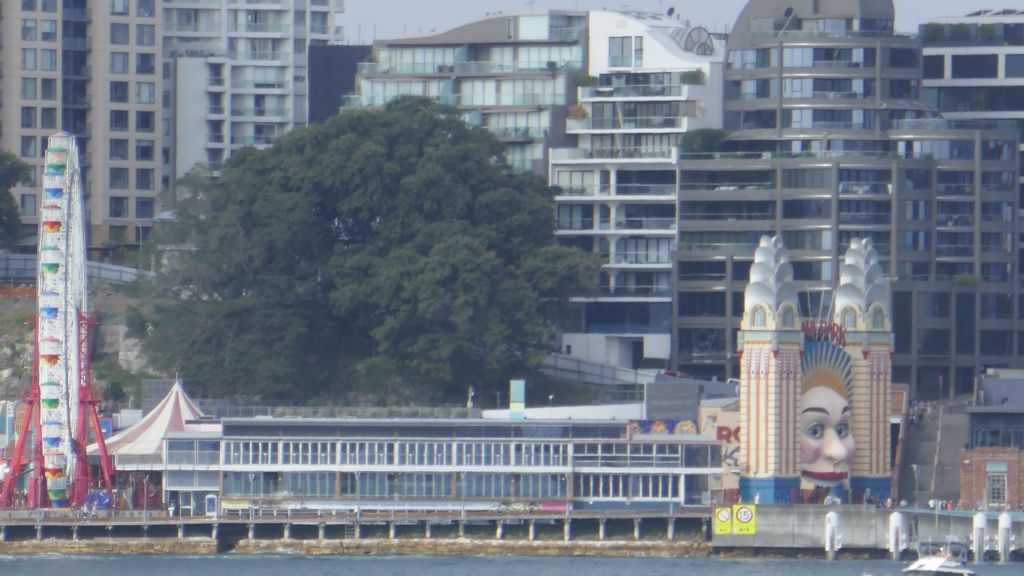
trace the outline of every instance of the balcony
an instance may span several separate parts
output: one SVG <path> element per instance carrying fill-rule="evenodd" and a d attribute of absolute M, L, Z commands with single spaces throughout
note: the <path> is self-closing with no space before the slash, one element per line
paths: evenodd
<path fill-rule="evenodd" d="M 282 51 L 273 51 L 252 50 L 248 51 L 238 51 L 228 52 L 228 58 L 239 61 L 283 61 L 290 58 L 290 53 Z"/>
<path fill-rule="evenodd" d="M 646 286 L 617 286 L 613 288 L 609 287 L 600 287 L 599 294 L 603 296 L 616 296 L 623 297 L 628 296 L 651 297 L 664 297 L 671 296 L 671 289 L 667 286 L 655 286 L 650 285 Z"/>
<path fill-rule="evenodd" d="M 681 116 L 662 116 L 619 118 L 591 118 L 587 119 L 571 118 L 567 125 L 567 129 L 570 133 L 574 132 L 594 130 L 609 131 L 652 130 L 660 129 L 677 130 L 683 129 L 686 117 L 696 117 L 696 105 L 681 111 Z"/>
<path fill-rule="evenodd" d="M 676 218 L 652 218 L 623 218 L 615 222 L 615 230 L 674 230 L 676 226 Z M 606 227 L 606 223 L 602 222 L 602 228 Z"/>
<path fill-rule="evenodd" d="M 268 34 L 283 35 L 290 34 L 291 28 L 289 24 L 278 22 L 233 22 L 229 24 L 229 31 L 233 33 L 247 33 Z"/>
<path fill-rule="evenodd" d="M 676 184 L 633 184 L 619 183 L 615 188 L 615 195 L 620 196 L 676 196 Z"/>
<path fill-rule="evenodd" d="M 938 245 L 935 250 L 938 257 L 972 257 L 974 251 L 972 246 L 958 245 Z"/>
<path fill-rule="evenodd" d="M 580 99 L 636 98 L 668 98 L 672 97 L 677 98 L 684 96 L 688 85 L 675 84 L 671 85 L 664 84 L 660 85 L 643 85 L 584 87 L 579 88 Z"/>
<path fill-rule="evenodd" d="M 225 106 L 209 106 L 207 109 L 207 116 L 225 116 Z"/>
<path fill-rule="evenodd" d="M 634 265 L 666 265 L 672 263 L 672 259 L 671 254 L 667 253 L 651 252 L 617 252 L 611 257 L 611 262 L 615 264 Z"/>
<path fill-rule="evenodd" d="M 775 186 L 773 182 L 684 182 L 679 185 L 679 190 L 707 190 L 724 191 L 747 190 L 761 190 L 774 189 Z"/>
<path fill-rule="evenodd" d="M 287 119 L 289 115 L 288 110 L 284 108 L 231 108 L 231 117 L 258 117 L 262 118 L 269 117 L 276 117 L 284 119 Z"/>
<path fill-rule="evenodd" d="M 838 221 L 840 225 L 888 225 L 891 221 L 891 213 L 869 213 L 840 213 L 838 216 Z"/>
<path fill-rule="evenodd" d="M 887 182 L 870 182 L 844 181 L 839 183 L 839 195 L 891 195 L 892 191 L 892 184 Z"/>
<path fill-rule="evenodd" d="M 939 226 L 955 227 L 960 226 L 973 226 L 974 222 L 974 218 L 972 214 L 940 214 L 936 216 L 936 225 Z"/>
<path fill-rule="evenodd" d="M 965 183 L 938 183 L 936 186 L 936 194 L 942 196 L 973 196 L 974 192 L 974 185 Z"/>
<path fill-rule="evenodd" d="M 539 128 L 524 128 L 490 128 L 490 131 L 500 140 L 508 142 L 525 142 L 547 138 L 548 133 L 547 129 Z"/>
<path fill-rule="evenodd" d="M 272 145 L 278 136 L 275 135 L 256 135 L 252 136 L 231 136 L 231 144 L 234 146 L 259 146 Z"/>

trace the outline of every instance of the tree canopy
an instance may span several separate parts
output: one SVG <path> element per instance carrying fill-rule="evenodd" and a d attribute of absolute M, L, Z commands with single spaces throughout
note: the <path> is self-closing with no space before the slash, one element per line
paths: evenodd
<path fill-rule="evenodd" d="M 16 247 L 21 237 L 21 224 L 18 206 L 10 192 L 12 188 L 31 174 L 31 168 L 16 156 L 8 151 L 0 150 L 0 249 L 10 249 Z"/>
<path fill-rule="evenodd" d="M 598 264 L 591 255 L 554 244 L 552 199 L 540 178 L 510 173 L 501 144 L 484 128 L 467 126 L 458 110 L 422 98 L 399 98 L 380 110 L 347 112 L 321 124 L 291 132 L 266 150 L 245 149 L 233 155 L 218 180 L 192 181 L 190 198 L 179 203 L 177 221 L 156 232 L 156 241 L 185 247 L 165 277 L 179 298 L 160 307 L 151 318 L 147 349 L 161 368 L 178 370 L 213 394 L 247 394 L 294 399 L 339 399 L 374 370 L 390 367 L 399 380 L 415 386 L 420 403 L 462 397 L 469 384 L 486 391 L 534 367 L 550 347 L 554 322 L 572 294 L 587 286 Z"/>

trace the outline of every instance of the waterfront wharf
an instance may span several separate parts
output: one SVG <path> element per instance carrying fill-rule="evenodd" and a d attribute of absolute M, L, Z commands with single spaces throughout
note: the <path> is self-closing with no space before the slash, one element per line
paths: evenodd
<path fill-rule="evenodd" d="M 255 507 L 214 516 L 173 516 L 165 511 L 99 511 L 95 515 L 65 510 L 0 510 L 0 553 L 30 550 L 90 551 L 90 543 L 115 550 L 213 552 L 235 550 L 279 550 L 337 552 L 357 550 L 361 553 L 406 551 L 439 553 L 441 549 L 460 550 L 458 542 L 508 543 L 508 549 L 523 546 L 552 553 L 588 553 L 580 551 L 592 548 L 603 554 L 614 555 L 610 550 L 625 550 L 627 554 L 690 555 L 706 548 L 711 526 L 709 509 L 638 509 L 596 510 L 592 509 L 549 511 L 528 509 L 480 510 L 338 510 L 264 509 Z"/>

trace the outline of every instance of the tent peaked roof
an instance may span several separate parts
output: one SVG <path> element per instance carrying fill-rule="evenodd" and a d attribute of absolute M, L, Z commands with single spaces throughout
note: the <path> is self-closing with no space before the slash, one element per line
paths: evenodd
<path fill-rule="evenodd" d="M 181 385 L 180 381 L 176 381 L 168 393 L 155 408 L 140 421 L 107 439 L 106 446 L 110 455 L 150 455 L 162 453 L 162 440 L 170 432 L 185 431 L 185 421 L 199 419 L 203 414 L 188 396 Z M 89 452 L 95 452 L 97 448 L 96 444 L 89 446 Z"/>

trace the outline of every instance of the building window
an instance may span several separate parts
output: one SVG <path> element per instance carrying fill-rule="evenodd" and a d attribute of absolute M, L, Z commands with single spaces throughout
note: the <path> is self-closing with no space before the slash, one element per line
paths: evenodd
<path fill-rule="evenodd" d="M 110 131 L 127 131 L 129 128 L 129 114 L 127 110 L 110 110 Z"/>
<path fill-rule="evenodd" d="M 969 54 L 965 55 L 951 55 L 951 71 L 950 78 L 997 78 L 998 62 L 998 58 L 996 54 Z"/>
<path fill-rule="evenodd" d="M 40 70 L 45 71 L 55 71 L 57 62 L 56 51 L 55 49 L 41 49 L 39 52 L 40 59 L 39 57 Z"/>
<path fill-rule="evenodd" d="M 25 100 L 32 100 L 37 98 L 37 86 L 36 79 L 32 78 L 22 78 L 21 85 L 21 97 Z"/>
<path fill-rule="evenodd" d="M 129 188 L 129 172 L 128 168 L 118 167 L 109 167 L 109 188 L 122 190 Z M 127 217 L 127 199 L 119 197 L 112 197 L 110 205 L 111 208 L 109 216 L 114 217 Z M 121 205 L 122 210 L 116 214 L 114 209 L 115 205 L 115 200 L 120 200 L 124 202 Z"/>
<path fill-rule="evenodd" d="M 21 0 L 21 6 L 23 11 L 34 11 L 36 8 L 36 0 Z"/>
<path fill-rule="evenodd" d="M 140 197 L 136 199 L 136 218 L 145 219 L 151 219 L 154 215 L 154 202 L 152 198 L 146 198 Z"/>
<path fill-rule="evenodd" d="M 986 474 L 986 501 L 991 506 L 1001 506 L 1006 504 L 1007 488 L 1007 474 L 1002 472 L 990 472 Z"/>
<path fill-rule="evenodd" d="M 155 113 L 151 111 L 136 111 L 136 131 L 141 132 L 154 132 L 155 128 Z"/>
<path fill-rule="evenodd" d="M 782 314 L 782 328 L 795 328 L 795 315 L 793 309 L 786 307 Z"/>
<path fill-rule="evenodd" d="M 153 104 L 155 101 L 155 94 L 154 83 L 150 82 L 138 82 L 136 85 L 136 102 L 142 104 Z"/>
<path fill-rule="evenodd" d="M 129 0 L 110 0 L 110 14 L 115 15 L 129 15 Z"/>
<path fill-rule="evenodd" d="M 35 41 L 37 37 L 37 20 L 33 19 L 22 19 L 21 34 L 21 39 L 24 41 Z"/>
<path fill-rule="evenodd" d="M 40 0 L 40 11 L 44 12 L 53 13 L 57 12 L 57 0 Z"/>
<path fill-rule="evenodd" d="M 110 55 L 110 72 L 116 74 L 127 74 L 129 69 L 128 65 L 129 59 L 129 54 L 125 52 L 112 52 Z"/>
<path fill-rule="evenodd" d="M 19 209 L 21 215 L 28 217 L 35 216 L 37 212 L 37 198 L 35 194 L 20 194 Z"/>
<path fill-rule="evenodd" d="M 32 136 L 21 136 L 21 157 L 32 158 L 36 157 L 37 148 L 36 145 L 36 138 Z"/>
<path fill-rule="evenodd" d="M 40 108 L 40 127 L 44 129 L 57 129 L 56 116 L 56 108 Z"/>
<path fill-rule="evenodd" d="M 36 128 L 36 107 L 21 107 L 21 128 Z"/>
<path fill-rule="evenodd" d="M 136 15 L 142 17 L 155 17 L 155 11 L 154 0 L 136 0 Z"/>
<path fill-rule="evenodd" d="M 40 81 L 40 98 L 43 100 L 56 100 L 57 83 L 56 79 L 50 78 L 42 78 Z"/>
<path fill-rule="evenodd" d="M 155 25 L 150 25 L 140 24 L 136 26 L 136 44 L 140 46 L 151 46 L 155 45 Z"/>
<path fill-rule="evenodd" d="M 135 160 L 146 161 L 150 161 L 154 160 L 154 156 L 155 144 L 154 140 L 141 139 L 136 141 L 135 156 Z"/>
<path fill-rule="evenodd" d="M 155 53 L 138 53 L 136 56 L 136 74 L 155 74 Z"/>
<path fill-rule="evenodd" d="M 110 82 L 110 102 L 128 102 L 128 82 L 122 81 Z"/>
<path fill-rule="evenodd" d="M 146 168 L 147 169 L 136 169 L 136 177 L 135 188 L 141 190 L 152 190 L 154 186 L 154 170 Z"/>
<path fill-rule="evenodd" d="M 130 36 L 130 25 L 126 23 L 110 23 L 110 43 L 114 45 L 127 45 L 130 41 L 129 34 Z"/>
<path fill-rule="evenodd" d="M 874 310 L 872 317 L 872 329 L 884 329 L 884 313 L 880 310 Z"/>
<path fill-rule="evenodd" d="M 632 65 L 632 37 L 613 37 L 609 38 L 609 67 L 628 67 Z"/>
<path fill-rule="evenodd" d="M 760 307 L 755 307 L 753 311 L 752 326 L 754 328 L 764 328 L 766 323 L 766 317 L 765 310 Z"/>
<path fill-rule="evenodd" d="M 112 160 L 128 160 L 128 153 L 129 141 L 126 139 L 111 139 L 109 142 L 109 158 Z"/>
<path fill-rule="evenodd" d="M 40 40 L 45 42 L 50 41 L 56 41 L 57 38 L 56 33 L 56 20 L 42 20 L 40 24 Z"/>
<path fill-rule="evenodd" d="M 37 60 L 36 62 L 37 53 L 35 49 L 27 48 L 23 48 L 21 54 L 21 64 L 22 70 L 37 70 Z"/>
<path fill-rule="evenodd" d="M 940 79 L 944 78 L 945 72 L 945 55 L 930 55 L 923 57 L 923 78 L 928 79 Z"/>

